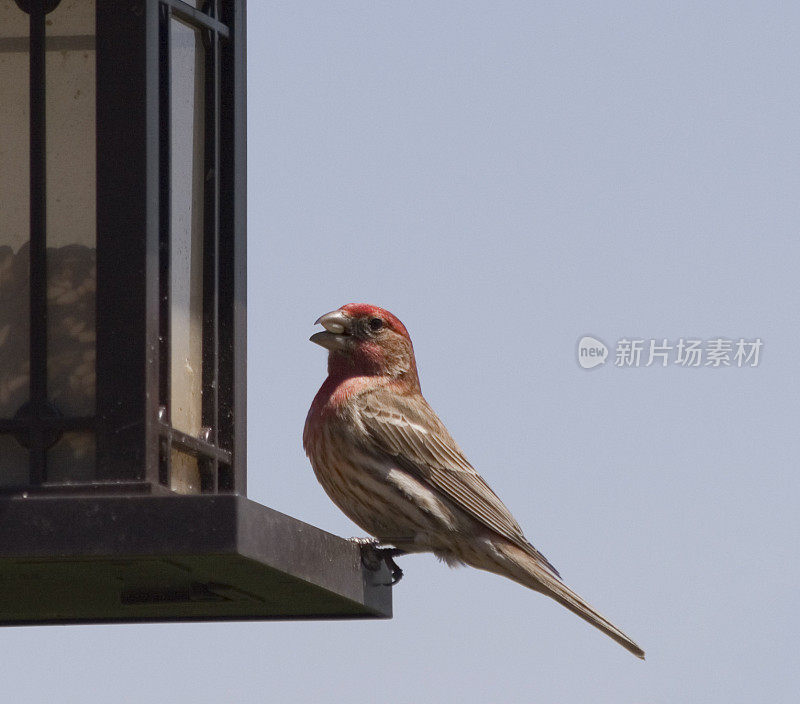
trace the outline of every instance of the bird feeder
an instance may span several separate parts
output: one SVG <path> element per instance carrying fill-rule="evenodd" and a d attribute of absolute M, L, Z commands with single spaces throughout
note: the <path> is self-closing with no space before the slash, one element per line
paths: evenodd
<path fill-rule="evenodd" d="M 246 499 L 245 3 L 241 0 L 190 2 L 171 0 L 0 0 L 0 330 L 0 624 L 265 618 L 390 617 L 389 571 L 365 569 L 357 546 Z"/>

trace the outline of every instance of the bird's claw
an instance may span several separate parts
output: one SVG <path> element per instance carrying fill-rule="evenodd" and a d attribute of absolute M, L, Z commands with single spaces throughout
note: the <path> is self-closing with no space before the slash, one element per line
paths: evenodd
<path fill-rule="evenodd" d="M 348 540 L 361 546 L 362 563 L 368 569 L 372 571 L 378 571 L 382 562 L 391 571 L 391 582 L 382 584 L 382 586 L 393 586 L 399 582 L 403 576 L 403 571 L 396 563 L 394 558 L 405 554 L 405 551 L 395 548 L 381 547 L 381 541 L 374 538 L 351 538 Z"/>
<path fill-rule="evenodd" d="M 405 551 L 394 548 L 385 548 L 380 551 L 384 562 L 391 572 L 391 580 L 389 584 L 384 586 L 393 586 L 401 580 L 403 576 L 403 571 L 395 562 L 394 557 L 406 554 Z"/>

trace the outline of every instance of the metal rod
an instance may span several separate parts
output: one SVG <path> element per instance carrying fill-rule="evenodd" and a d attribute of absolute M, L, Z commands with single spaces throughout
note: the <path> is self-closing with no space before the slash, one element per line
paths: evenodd
<path fill-rule="evenodd" d="M 38 423 L 44 430 L 60 434 L 67 431 L 95 431 L 97 424 L 97 420 L 95 416 L 75 417 L 66 417 L 62 416 L 54 417 L 45 417 L 38 418 Z M 18 433 L 26 431 L 30 428 L 30 418 L 0 419 L 0 433 Z"/>
<path fill-rule="evenodd" d="M 219 272 L 220 260 L 219 256 L 220 242 L 220 89 L 221 82 L 220 33 L 215 31 L 212 35 L 213 69 L 212 81 L 213 89 L 213 160 L 214 168 L 213 191 L 213 247 L 214 274 L 213 293 L 213 411 L 214 443 L 219 444 L 219 325 L 220 298 L 219 293 L 220 279 Z M 219 487 L 219 468 L 217 460 L 213 464 L 213 491 L 217 494 Z M 219 0 L 212 0 L 215 17 L 219 17 Z"/>
<path fill-rule="evenodd" d="M 192 25 L 208 29 L 227 39 L 230 34 L 229 28 L 215 18 L 208 15 L 180 0 L 161 0 L 162 4 L 169 6 L 172 13 L 177 18 Z"/>
<path fill-rule="evenodd" d="M 165 424 L 160 425 L 160 433 L 161 437 L 170 440 L 170 445 L 185 451 L 193 456 L 204 459 L 212 459 L 224 464 L 230 465 L 232 461 L 232 454 L 207 442 L 194 437 Z"/>
<path fill-rule="evenodd" d="M 46 475 L 46 451 L 43 426 L 40 421 L 43 409 L 47 401 L 47 292 L 46 219 L 46 136 L 45 65 L 45 0 L 32 0 L 30 7 L 29 97 L 30 101 L 30 218 L 30 391 L 31 407 L 30 430 L 30 482 L 35 485 L 44 482 Z"/>
<path fill-rule="evenodd" d="M 171 332 L 170 309 L 171 233 L 171 82 L 170 22 L 172 13 L 169 4 L 161 4 L 159 19 L 159 121 L 160 125 L 159 142 L 159 332 L 159 386 L 160 406 L 165 409 L 166 417 L 160 420 L 171 423 Z M 160 479 L 168 488 L 171 484 L 171 453 L 170 437 L 166 436 L 160 456 Z"/>
<path fill-rule="evenodd" d="M 219 141 L 220 78 L 219 37 L 215 31 L 205 31 L 203 37 L 206 50 L 204 68 L 204 101 L 205 159 L 204 170 L 206 174 L 204 198 L 203 293 L 203 425 L 212 429 L 210 442 L 219 447 L 219 294 L 220 276 L 219 240 L 220 230 L 219 224 L 220 164 Z M 208 489 L 214 493 L 218 492 L 218 462 L 212 459 L 208 464 L 213 481 Z M 215 17 L 219 14 L 216 0 L 212 0 L 205 5 L 204 9 Z"/>

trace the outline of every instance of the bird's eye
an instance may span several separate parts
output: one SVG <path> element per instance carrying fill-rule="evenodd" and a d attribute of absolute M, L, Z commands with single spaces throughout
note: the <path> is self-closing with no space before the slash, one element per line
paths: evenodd
<path fill-rule="evenodd" d="M 372 331 L 376 331 L 380 330 L 383 326 L 383 322 L 381 318 L 374 317 L 369 320 L 369 326 Z"/>

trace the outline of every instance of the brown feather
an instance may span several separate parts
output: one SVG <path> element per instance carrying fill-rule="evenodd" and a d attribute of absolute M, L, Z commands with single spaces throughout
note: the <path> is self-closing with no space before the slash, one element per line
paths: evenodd
<path fill-rule="evenodd" d="M 352 399 L 367 431 L 376 444 L 414 476 L 422 480 L 454 502 L 486 527 L 506 538 L 540 562 L 556 576 L 560 576 L 556 569 L 525 537 L 519 525 L 499 498 L 471 465 L 436 414 L 420 394 L 400 395 L 384 388 L 374 388 Z"/>

